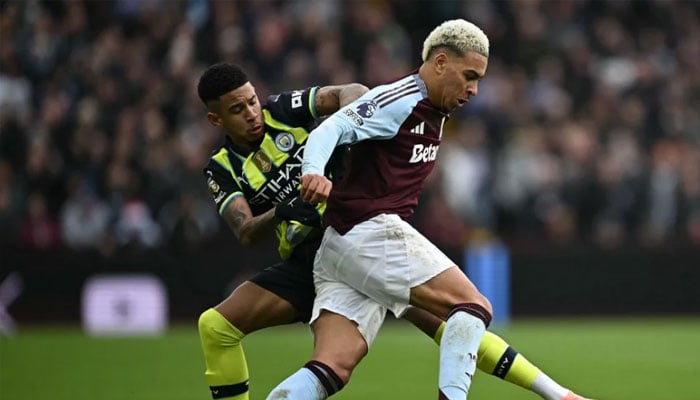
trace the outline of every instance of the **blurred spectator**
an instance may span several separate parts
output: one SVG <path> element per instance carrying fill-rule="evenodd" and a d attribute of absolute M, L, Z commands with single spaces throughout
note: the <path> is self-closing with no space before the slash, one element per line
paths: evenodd
<path fill-rule="evenodd" d="M 18 235 L 21 218 L 23 214 L 25 200 L 26 196 L 24 195 L 21 180 L 18 175 L 13 173 L 13 168 L 7 161 L 0 161 L 0 244 L 14 243 L 18 241 L 19 237 Z"/>
<path fill-rule="evenodd" d="M 680 143 L 667 140 L 657 141 L 652 149 L 651 160 L 651 170 L 649 180 L 649 190 L 648 197 L 649 201 L 647 222 L 645 234 L 647 239 L 652 242 L 657 242 L 675 233 L 679 216 L 679 209 L 681 197 L 680 189 L 680 176 L 681 150 Z"/>
<path fill-rule="evenodd" d="M 69 190 L 69 196 L 66 200 L 61 211 L 60 220 L 61 232 L 66 245 L 75 249 L 98 248 L 107 235 L 112 218 L 112 213 L 107 203 L 100 199 L 87 182 L 80 178 L 76 177 L 68 182 Z"/>
<path fill-rule="evenodd" d="M 596 215 L 593 224 L 593 237 L 596 242 L 602 245 L 609 246 L 620 245 L 628 236 L 635 236 L 635 232 L 641 225 L 641 217 L 644 204 L 643 200 L 646 187 L 643 154 L 637 138 L 630 131 L 622 130 L 611 134 L 608 144 L 601 153 L 596 168 L 596 179 L 601 191 L 600 210 Z"/>
<path fill-rule="evenodd" d="M 42 194 L 38 193 L 33 193 L 28 196 L 25 216 L 21 222 L 19 229 L 19 233 L 22 243 L 29 248 L 39 249 L 57 248 L 61 243 L 60 230 L 58 222 L 56 219 L 49 211 L 46 200 Z"/>
<path fill-rule="evenodd" d="M 115 235 L 117 243 L 123 246 L 128 245 L 136 247 L 154 247 L 160 244 L 161 236 L 160 228 L 152 218 L 146 204 L 138 199 L 129 199 L 121 206 L 115 225 Z"/>
<path fill-rule="evenodd" d="M 210 207 L 209 198 L 198 198 L 190 194 L 183 194 L 176 203 L 171 202 L 165 207 L 161 211 L 158 218 L 169 241 L 177 251 L 184 251 L 196 249 L 215 234 L 218 228 L 219 215 Z"/>
<path fill-rule="evenodd" d="M 155 221 L 149 208 L 141 196 L 143 187 L 141 174 L 132 166 L 123 161 L 115 161 L 110 165 L 107 178 L 110 204 L 116 218 L 114 225 L 114 232 L 116 241 L 120 246 L 147 247 L 154 247 L 160 243 L 161 235 L 160 228 Z"/>
<path fill-rule="evenodd" d="M 492 177 L 490 155 L 487 147 L 486 126 L 480 119 L 475 118 L 464 124 L 458 132 L 444 134 L 444 142 L 441 146 L 441 156 L 438 160 L 439 173 L 442 179 L 442 189 L 449 208 L 465 223 L 470 222 L 474 227 L 490 230 L 494 227 L 494 213 L 492 209 L 493 201 L 490 197 L 491 190 L 490 181 Z"/>

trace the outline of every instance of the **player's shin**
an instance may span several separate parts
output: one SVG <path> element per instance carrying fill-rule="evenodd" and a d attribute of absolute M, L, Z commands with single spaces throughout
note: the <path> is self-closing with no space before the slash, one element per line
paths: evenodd
<path fill-rule="evenodd" d="M 540 372 L 539 370 L 501 338 L 493 333 L 487 331 L 482 338 L 479 349 L 477 366 L 480 370 L 527 389 L 530 389 L 535 378 Z"/>
<path fill-rule="evenodd" d="M 476 368 L 477 353 L 482 336 L 491 319 L 489 312 L 477 304 L 468 303 L 455 306 L 448 317 L 441 340 L 440 351 L 439 388 L 440 399 L 451 400 L 465 400 Z"/>
<path fill-rule="evenodd" d="M 482 371 L 536 393 L 545 400 L 564 400 L 582 398 L 562 386 L 545 374 L 520 353 L 510 346 L 503 339 L 491 332 L 485 331 L 480 343 L 478 351 L 477 368 Z M 433 338 L 436 343 L 440 346 L 445 326 L 443 322 L 438 328 Z"/>
<path fill-rule="evenodd" d="M 206 363 L 206 370 L 205 374 L 213 399 L 242 400 L 249 400 L 248 381 L 249 375 L 246 361 L 241 341 L 245 335 L 217 311 L 213 309 L 209 309 L 200 315 L 198 324 L 201 343 Z"/>
<path fill-rule="evenodd" d="M 483 371 L 534 392 L 546 400 L 563 400 L 570 392 L 545 374 L 521 354 L 511 347 L 499 336 L 487 331 L 482 338 L 479 349 L 477 367 Z"/>

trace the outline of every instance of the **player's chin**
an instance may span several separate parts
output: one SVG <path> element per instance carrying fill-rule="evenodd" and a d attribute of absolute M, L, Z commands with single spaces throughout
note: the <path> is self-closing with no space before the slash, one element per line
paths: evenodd
<path fill-rule="evenodd" d="M 463 105 L 467 103 L 467 101 L 456 99 L 458 100 L 454 100 L 451 104 L 446 104 L 445 110 L 449 113 L 457 109 L 457 108 L 461 108 Z"/>
<path fill-rule="evenodd" d="M 444 111 L 448 113 L 448 114 L 456 110 L 459 106 L 458 104 L 454 104 L 447 107 L 445 107 Z"/>

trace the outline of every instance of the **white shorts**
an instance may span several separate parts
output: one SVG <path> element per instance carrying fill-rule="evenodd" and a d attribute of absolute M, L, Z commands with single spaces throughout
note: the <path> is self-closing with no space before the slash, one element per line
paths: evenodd
<path fill-rule="evenodd" d="M 323 309 L 337 313 L 357 323 L 359 330 L 370 347 L 383 322 L 387 309 L 399 318 L 404 314 L 409 304 L 411 288 L 418 286 L 456 264 L 409 224 L 394 214 L 381 214 L 357 225 L 345 235 L 341 235 L 331 227 L 327 228 L 314 262 L 314 277 L 316 293 L 311 321 L 315 320 Z"/>

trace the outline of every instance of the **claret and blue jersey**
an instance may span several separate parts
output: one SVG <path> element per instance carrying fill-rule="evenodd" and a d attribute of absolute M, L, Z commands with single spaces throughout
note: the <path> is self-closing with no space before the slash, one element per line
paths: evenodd
<path fill-rule="evenodd" d="M 428 101 L 426 86 L 416 72 L 392 83 L 376 87 L 323 122 L 315 131 L 317 136 L 307 147 L 304 163 L 304 173 L 320 173 L 330 156 L 332 148 L 337 145 L 351 144 L 346 163 L 344 178 L 335 184 L 328 200 L 324 221 L 342 234 L 358 223 L 383 213 L 396 214 L 405 219 L 413 213 L 425 180 L 432 170 L 441 140 L 443 127 L 448 115 Z"/>

